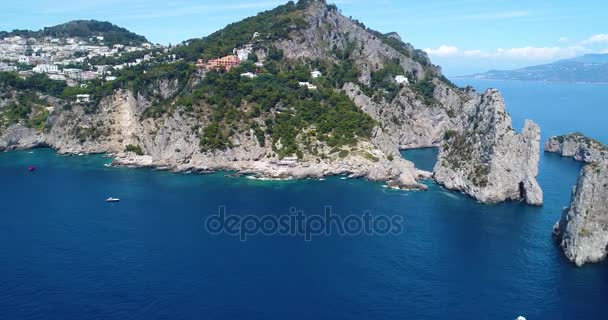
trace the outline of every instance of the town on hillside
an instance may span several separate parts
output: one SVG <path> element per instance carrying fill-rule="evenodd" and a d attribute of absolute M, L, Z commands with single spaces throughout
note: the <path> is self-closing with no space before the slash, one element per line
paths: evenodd
<path fill-rule="evenodd" d="M 51 80 L 66 81 L 69 86 L 75 86 L 82 82 L 97 79 L 112 81 L 117 78 L 113 75 L 113 70 L 119 70 L 124 68 L 138 65 L 153 58 L 151 51 L 155 49 L 167 49 L 160 45 L 154 45 L 146 42 L 140 45 L 125 45 L 121 44 L 105 45 L 103 36 L 96 36 L 85 39 L 74 37 L 63 38 L 45 37 L 41 38 L 25 37 L 17 35 L 0 39 L 0 72 L 18 72 L 23 78 L 35 74 L 46 74 Z M 133 59 L 100 59 L 103 58 L 115 58 L 132 54 Z M 89 64 L 94 60 L 111 62 L 107 64 Z M 139 51 L 142 55 L 136 55 Z M 113 65 L 112 61 L 118 61 Z"/>

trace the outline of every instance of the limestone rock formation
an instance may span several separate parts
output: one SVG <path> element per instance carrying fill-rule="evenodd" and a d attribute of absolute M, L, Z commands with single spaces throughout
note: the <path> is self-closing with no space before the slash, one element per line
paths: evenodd
<path fill-rule="evenodd" d="M 541 205 L 543 201 L 543 193 L 537 181 L 540 141 L 540 128 L 534 123 L 527 120 L 521 133 L 517 134 L 512 127 L 510 117 L 506 111 L 503 100 L 496 90 L 489 90 L 467 103 L 465 109 L 467 120 L 462 131 L 454 130 L 446 131 L 439 155 L 438 162 L 434 170 L 436 180 L 450 189 L 463 191 L 484 203 L 495 203 L 507 200 L 521 200 L 533 205 Z"/>
<path fill-rule="evenodd" d="M 545 151 L 559 154 L 565 157 L 573 157 L 575 160 L 587 163 L 592 163 L 607 160 L 608 158 L 608 147 L 603 144 L 580 133 L 571 133 L 566 135 L 552 137 L 545 143 Z"/>
<path fill-rule="evenodd" d="M 435 168 L 435 179 L 449 188 L 460 190 L 485 203 L 520 199 L 536 205 L 542 203 L 542 192 L 536 181 L 539 146 L 539 128 L 529 121 L 521 134 L 514 133 L 499 92 L 492 90 L 480 95 L 470 88 L 458 88 L 442 75 L 440 67 L 433 65 L 425 53 L 402 41 L 394 34 L 384 34 L 366 28 L 362 23 L 344 16 L 337 9 L 321 0 L 309 0 L 291 4 L 290 16 L 296 15 L 306 23 L 295 23 L 303 27 L 290 28 L 287 36 L 268 36 L 258 39 L 252 49 L 260 61 L 270 57 L 270 49 L 281 51 L 281 63 L 310 67 L 323 66 L 328 69 L 318 84 L 324 92 L 334 90 L 346 95 L 377 124 L 370 137 L 358 137 L 356 142 L 336 148 L 320 141 L 304 141 L 304 135 L 315 136 L 313 127 L 302 129 L 294 140 L 302 146 L 305 142 L 311 144 L 315 152 L 294 153 L 300 159 L 286 165 L 275 152 L 280 141 L 272 141 L 265 120 L 271 120 L 293 106 L 265 105 L 265 116 L 247 120 L 257 125 L 261 136 L 246 123 L 230 128 L 229 147 L 219 150 L 201 150 L 200 141 L 205 128 L 209 125 L 214 106 L 202 102 L 197 106 L 199 113 L 180 112 L 179 94 L 191 91 L 200 78 L 193 77 L 180 83 L 175 79 L 149 84 L 145 91 L 151 94 L 130 90 L 118 90 L 112 95 L 101 98 L 94 111 L 76 105 L 72 110 L 64 110 L 61 101 L 47 101 L 54 106 L 44 129 L 29 129 L 17 124 L 0 134 L 0 150 L 4 150 L 48 145 L 64 153 L 112 153 L 117 164 L 197 171 L 224 169 L 242 171 L 273 178 L 299 178 L 338 174 L 388 181 L 392 187 L 413 188 L 426 188 L 417 181 L 430 175 L 416 170 L 411 162 L 401 159 L 399 149 L 436 146 L 441 148 L 439 165 Z M 157 117 L 144 117 L 145 111 L 160 103 L 168 106 L 169 111 Z M 130 145 L 142 150 L 140 155 L 125 150 Z M 409 84 L 397 83 L 396 76 L 407 77 Z M 235 29 L 234 25 L 215 35 L 236 36 L 223 34 Z M 465 148 L 467 154 L 459 154 L 459 148 Z"/>
<path fill-rule="evenodd" d="M 583 168 L 578 181 L 573 191 L 571 206 L 565 209 L 561 218 L 554 228 L 554 235 L 559 242 L 567 258 L 579 266 L 589 263 L 598 262 L 606 258 L 608 251 L 608 162 L 601 162 L 588 165 Z"/>

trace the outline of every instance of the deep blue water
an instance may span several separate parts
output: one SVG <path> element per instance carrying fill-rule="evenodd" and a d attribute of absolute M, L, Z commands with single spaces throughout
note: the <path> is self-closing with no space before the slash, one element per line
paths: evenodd
<path fill-rule="evenodd" d="M 428 192 L 387 191 L 381 184 L 358 180 L 345 180 L 268 182 L 225 178 L 224 174 L 200 175 L 176 174 L 142 169 L 106 168 L 103 156 L 61 157 L 49 150 L 0 154 L 0 319 L 480 319 L 513 319 L 520 314 L 530 319 L 605 319 L 605 303 L 608 299 L 608 267 L 606 263 L 577 268 L 566 261 L 551 238 L 551 229 L 567 202 L 581 164 L 555 155 L 542 155 L 540 182 L 545 192 L 546 206 L 537 209 L 513 202 L 489 207 L 431 184 Z M 359 214 L 368 209 L 373 214 L 401 215 L 405 220 L 405 232 L 396 236 L 323 236 L 306 243 L 301 237 L 275 236 L 254 236 L 244 243 L 235 237 L 205 233 L 203 220 L 224 204 L 230 214 L 287 214 L 291 206 L 318 215 L 329 204 L 338 215 Z M 596 86 L 483 81 L 473 84 L 481 88 L 492 86 L 501 88 L 518 129 L 525 116 L 540 122 L 545 136 L 577 129 L 607 142 L 605 124 L 608 87 Z M 432 167 L 433 149 L 404 153 L 423 167 Z M 104 203 L 108 195 L 122 198 L 119 204 Z M 34 174 L 27 171 L 29 164 L 38 167 Z"/>

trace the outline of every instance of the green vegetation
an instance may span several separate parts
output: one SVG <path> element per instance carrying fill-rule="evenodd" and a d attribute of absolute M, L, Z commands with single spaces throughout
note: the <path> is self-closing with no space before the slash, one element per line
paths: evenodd
<path fill-rule="evenodd" d="M 426 105 L 431 106 L 435 103 L 434 94 L 436 86 L 430 78 L 427 78 L 422 80 L 416 81 L 412 86 L 413 90 L 417 93 L 418 96 Z"/>
<path fill-rule="evenodd" d="M 387 34 L 383 34 L 379 32 L 369 28 L 359 21 L 351 18 L 352 21 L 357 24 L 364 29 L 373 34 L 385 44 L 389 46 L 405 56 L 410 58 L 418 62 L 423 66 L 431 66 L 431 63 L 429 59 L 427 54 L 422 50 L 414 49 L 412 45 L 408 43 L 405 43 L 398 39 Z"/>
<path fill-rule="evenodd" d="M 592 235 L 592 234 L 588 229 L 584 228 L 582 228 L 579 232 L 579 236 L 584 237 L 591 237 Z"/>
<path fill-rule="evenodd" d="M 108 129 L 104 129 L 101 123 L 97 123 L 89 126 L 77 126 L 72 129 L 72 134 L 78 138 L 79 142 L 83 143 L 88 140 L 96 140 L 103 136 L 108 136 L 110 132 Z"/>
<path fill-rule="evenodd" d="M 134 145 L 130 144 L 126 146 L 125 151 L 126 152 L 132 152 L 139 156 L 145 155 L 142 149 L 139 145 Z"/>
<path fill-rule="evenodd" d="M 13 88 L 17 90 L 34 90 L 44 94 L 59 97 L 67 85 L 62 81 L 53 81 L 43 74 L 36 74 L 24 79 L 17 74 L 12 72 L 0 72 L 0 89 Z"/>
<path fill-rule="evenodd" d="M 301 63 L 288 63 L 284 61 L 269 61 L 271 72 L 264 73 L 253 79 L 239 77 L 241 73 L 255 70 L 253 63 L 245 63 L 229 72 L 224 73 L 210 72 L 201 83 L 176 99 L 188 105 L 191 111 L 209 119 L 210 123 L 204 130 L 201 136 L 201 149 L 206 150 L 223 149 L 230 147 L 229 140 L 235 133 L 253 131 L 260 145 L 264 145 L 267 137 L 271 138 L 276 153 L 281 157 L 299 153 L 299 138 L 324 141 L 331 146 L 339 146 L 354 143 L 357 137 L 369 137 L 376 122 L 359 110 L 347 96 L 335 90 L 329 81 L 318 81 L 318 90 L 309 90 L 299 85 L 299 81 L 311 81 L 310 76 L 311 66 Z M 169 111 L 164 105 L 163 113 Z"/>
<path fill-rule="evenodd" d="M 9 103 L 0 110 L 0 130 L 11 126 L 12 125 L 20 123 L 25 126 L 31 128 L 41 131 L 45 129 L 50 112 L 44 108 L 46 103 L 39 98 L 36 94 L 29 91 L 18 93 L 16 101 Z"/>
<path fill-rule="evenodd" d="M 233 48 L 242 46 L 251 42 L 255 31 L 260 34 L 258 40 L 265 41 L 271 41 L 286 38 L 291 31 L 307 27 L 307 23 L 300 14 L 301 10 L 305 9 L 309 2 L 308 0 L 301 0 L 296 4 L 292 1 L 268 11 L 262 12 L 257 15 L 229 25 L 223 29 L 212 34 L 202 39 L 195 39 L 191 40 L 185 45 L 176 47 L 174 53 L 187 61 L 194 61 L 200 58 L 209 59 L 224 56 L 232 53 Z"/>
<path fill-rule="evenodd" d="M 595 148 L 602 152 L 602 155 L 605 155 L 606 152 L 608 152 L 608 146 L 597 140 L 590 138 L 579 132 L 569 134 L 560 136 L 553 137 L 562 145 L 566 139 L 571 139 L 575 140 L 580 143 L 584 143 L 588 149 Z"/>
<path fill-rule="evenodd" d="M 146 38 L 110 23 L 94 20 L 77 20 L 51 27 L 46 27 L 40 31 L 20 30 L 15 30 L 11 32 L 0 33 L 0 36 L 18 36 L 39 38 L 42 37 L 76 37 L 87 38 L 97 36 L 103 36 L 105 45 L 123 44 L 124 45 L 136 45 L 147 42 Z"/>
<path fill-rule="evenodd" d="M 200 144 L 201 148 L 205 151 L 216 150 L 223 150 L 231 146 L 229 139 L 226 137 L 220 128 L 220 123 L 213 121 L 205 128 L 203 134 L 200 139 Z"/>
<path fill-rule="evenodd" d="M 396 83 L 394 79 L 398 75 L 407 75 L 400 63 L 399 59 L 393 59 L 385 63 L 382 69 L 372 73 L 369 88 L 363 87 L 363 88 L 367 95 L 371 96 L 376 95 L 376 99 L 383 97 L 390 102 L 395 98 L 402 86 Z M 407 77 L 411 80 L 411 74 Z"/>
<path fill-rule="evenodd" d="M 471 146 L 473 142 L 468 140 L 475 138 L 468 138 L 462 134 L 452 130 L 449 130 L 444 133 L 444 149 L 447 154 L 445 155 L 443 165 L 451 167 L 454 171 L 460 169 L 463 165 L 472 163 L 475 159 L 473 159 L 473 150 Z M 473 183 L 476 187 L 486 187 L 489 183 L 488 176 L 490 172 L 490 168 L 488 164 L 477 162 L 472 171 L 468 174 L 467 179 Z"/>

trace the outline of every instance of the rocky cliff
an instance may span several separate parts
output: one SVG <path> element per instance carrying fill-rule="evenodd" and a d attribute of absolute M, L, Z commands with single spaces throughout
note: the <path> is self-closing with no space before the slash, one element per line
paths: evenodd
<path fill-rule="evenodd" d="M 228 39 L 235 39 L 235 46 L 248 39 L 256 31 L 264 31 L 253 46 L 256 57 L 267 65 L 265 81 L 280 80 L 266 90 L 277 97 L 266 100 L 258 94 L 237 101 L 215 94 L 228 86 L 243 91 L 251 92 L 251 85 L 238 79 L 238 73 L 213 78 L 230 80 L 227 85 L 206 88 L 207 80 L 187 79 L 176 85 L 175 80 L 158 81 L 149 95 L 136 90 L 121 90 L 102 98 L 97 107 L 92 109 L 77 105 L 66 111 L 62 101 L 46 101 L 54 107 L 44 128 L 33 129 L 24 122 L 14 124 L 0 134 L 0 150 L 48 145 L 66 153 L 108 152 L 114 154 L 116 163 L 137 166 L 154 166 L 177 170 L 204 170 L 227 169 L 253 173 L 266 177 L 297 178 L 339 174 L 389 181 L 391 185 L 406 188 L 425 188 L 417 180 L 430 174 L 416 171 L 412 163 L 400 158 L 398 149 L 437 146 L 441 149 L 439 162 L 434 175 L 437 181 L 452 189 L 460 190 L 487 204 L 508 200 L 524 200 L 531 204 L 542 204 L 542 193 L 536 181 L 539 142 L 537 126 L 529 121 L 521 134 L 515 134 L 499 93 L 493 89 L 480 95 L 470 88 L 461 89 L 450 83 L 430 61 L 424 52 L 415 49 L 392 34 L 385 35 L 367 28 L 361 23 L 343 16 L 335 7 L 318 0 L 308 0 L 289 5 L 230 26 L 196 47 L 196 42 L 175 49 L 177 53 L 208 48 L 222 52 Z M 358 129 L 350 123 L 342 123 L 341 133 L 327 128 L 327 118 L 315 116 L 337 107 L 346 108 L 353 104 L 372 119 L 375 126 L 369 135 L 355 134 L 356 141 L 348 141 Z M 297 84 L 317 67 L 324 71 L 322 79 L 308 79 L 319 87 L 318 93 L 301 92 Z M 296 94 L 307 102 L 293 107 L 283 101 L 297 102 Z M 406 76 L 410 84 L 400 84 L 395 81 L 397 75 Z M 283 155 L 298 156 L 298 161 L 286 162 Z M 166 108 L 151 117 L 146 115 L 160 106 Z M 342 140 L 333 139 L 336 133 L 344 134 Z M 348 103 L 339 100 L 344 95 L 351 99 Z M 126 152 L 128 146 L 140 152 Z M 293 21 L 285 27 L 280 21 Z M 271 14 L 280 14 L 281 18 L 274 19 Z M 242 124 L 232 121 L 240 117 Z M 200 148 L 204 137 L 205 148 Z"/>
<path fill-rule="evenodd" d="M 608 159 L 608 147 L 600 142 L 585 136 L 580 133 L 571 133 L 566 135 L 552 137 L 545 143 L 545 151 L 548 152 L 557 153 L 565 157 L 573 157 L 575 160 L 587 163 L 591 163 L 603 161 Z"/>
<path fill-rule="evenodd" d="M 537 181 L 540 141 L 540 130 L 538 126 L 527 120 L 521 133 L 517 134 L 512 127 L 510 118 L 506 111 L 502 98 L 496 90 L 488 90 L 483 95 L 475 97 L 466 104 L 464 110 L 467 119 L 461 131 L 454 130 L 446 131 L 441 145 L 438 162 L 434 170 L 434 178 L 449 189 L 464 191 L 484 203 L 495 203 L 507 200 L 521 200 L 533 205 L 541 205 L 543 201 L 543 193 Z"/>
<path fill-rule="evenodd" d="M 314 2 L 305 13 L 311 27 L 294 33 L 290 39 L 279 42 L 277 46 L 284 50 L 287 57 L 294 59 L 319 59 L 323 57 L 333 57 L 336 50 L 351 50 L 350 55 L 352 62 L 360 71 L 357 81 L 346 83 L 342 89 L 360 108 L 381 124 L 385 137 L 377 140 L 379 148 L 390 153 L 396 153 L 397 149 L 416 148 L 432 146 L 440 147 L 440 157 L 434 176 L 437 181 L 451 189 L 462 191 L 484 203 L 495 203 L 507 200 L 522 200 L 533 205 L 541 205 L 543 201 L 542 190 L 536 180 L 540 148 L 540 128 L 532 122 L 526 122 L 522 134 L 516 134 L 511 127 L 511 121 L 499 92 L 495 90 L 490 90 L 480 95 L 470 88 L 461 89 L 454 86 L 442 76 L 438 67 L 432 65 L 426 56 L 407 45 L 399 47 L 377 33 L 371 32 L 360 24 L 324 6 L 322 2 Z M 385 90 L 373 91 L 374 79 L 397 62 L 404 72 L 411 76 L 412 84 L 399 87 L 388 95 Z"/>
<path fill-rule="evenodd" d="M 600 261 L 606 258 L 608 247 L 608 162 L 589 164 L 582 169 L 581 174 L 573 192 L 571 206 L 565 209 L 561 218 L 554 228 L 554 235 L 559 242 L 567 258 L 579 266 Z"/>
<path fill-rule="evenodd" d="M 430 178 L 429 174 L 415 169 L 412 163 L 397 157 L 388 156 L 369 141 L 363 140 L 349 147 L 347 155 L 334 153 L 324 160 L 306 153 L 303 158 L 293 162 L 284 161 L 273 155 L 272 146 L 261 147 L 253 132 L 244 132 L 232 138 L 233 148 L 204 152 L 199 145 L 200 128 L 204 126 L 204 121 L 185 114 L 176 113 L 156 119 L 143 117 L 143 113 L 152 103 L 141 95 L 135 96 L 132 92 L 121 90 L 101 101 L 95 113 L 89 113 L 79 104 L 67 111 L 61 108 L 62 101 L 51 99 L 45 101 L 53 110 L 49 116 L 46 129 L 37 130 L 20 123 L 10 126 L 0 134 L 0 151 L 46 147 L 51 147 L 64 154 L 108 153 L 113 155 L 115 165 L 139 167 L 152 167 L 178 171 L 198 171 L 231 170 L 253 174 L 262 178 L 287 179 L 319 178 L 329 175 L 343 175 L 366 178 L 375 181 L 387 181 L 391 186 L 407 189 L 426 189 L 425 185 L 418 182 L 419 178 Z M 126 151 L 129 145 L 140 147 L 143 154 Z"/>

